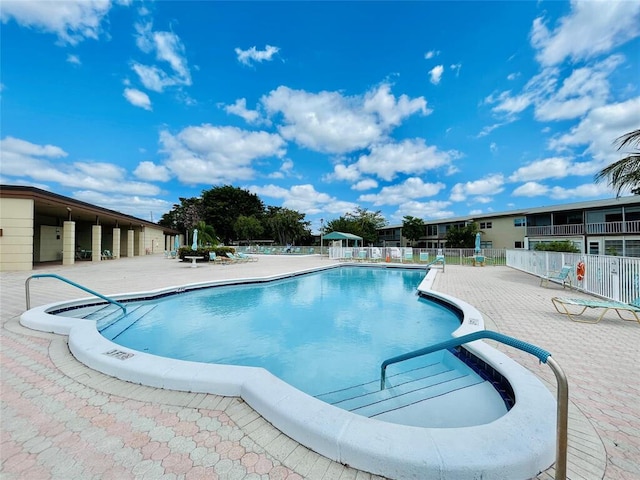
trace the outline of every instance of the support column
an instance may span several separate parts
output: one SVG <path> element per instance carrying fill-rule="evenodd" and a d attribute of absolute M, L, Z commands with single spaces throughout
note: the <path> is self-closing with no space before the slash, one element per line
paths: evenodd
<path fill-rule="evenodd" d="M 73 265 L 75 262 L 75 221 L 65 221 L 63 224 L 63 265 Z"/>
<path fill-rule="evenodd" d="M 145 232 L 143 227 L 141 227 L 139 232 L 138 251 L 138 255 L 143 257 L 146 253 L 145 238 Z"/>
<path fill-rule="evenodd" d="M 127 257 L 133 257 L 134 255 L 134 242 L 135 234 L 134 230 L 131 229 L 127 231 Z"/>
<path fill-rule="evenodd" d="M 92 244 L 91 242 L 92 250 L 92 261 L 97 262 L 101 261 L 102 250 L 102 246 L 101 242 L 102 238 L 102 226 L 98 224 L 92 226 Z"/>
<path fill-rule="evenodd" d="M 112 254 L 115 260 L 116 259 L 120 258 L 120 248 L 121 232 L 120 228 L 117 227 L 113 229 L 113 237 Z"/>

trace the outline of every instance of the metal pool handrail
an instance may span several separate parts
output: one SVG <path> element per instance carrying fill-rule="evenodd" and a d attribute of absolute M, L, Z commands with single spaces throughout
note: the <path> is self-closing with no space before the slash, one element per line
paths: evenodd
<path fill-rule="evenodd" d="M 457 347 L 463 344 L 482 339 L 491 339 L 534 355 L 543 363 L 547 363 L 555 375 L 557 383 L 557 414 L 555 480 L 566 480 L 568 437 L 568 384 L 566 376 L 559 365 L 546 350 L 536 346 L 494 331 L 484 330 L 441 342 L 437 344 L 393 357 L 381 362 L 381 380 L 380 387 L 382 391 L 385 387 L 387 366 L 396 363 L 441 350 Z"/>
<path fill-rule="evenodd" d="M 30 293 L 29 286 L 31 279 L 36 278 L 55 278 L 100 298 L 119 307 L 123 310 L 123 314 L 127 315 L 126 306 L 112 299 L 90 289 L 72 281 L 64 277 L 54 274 L 35 274 L 27 278 L 25 282 L 26 300 L 26 307 L 28 311 L 30 308 Z"/>

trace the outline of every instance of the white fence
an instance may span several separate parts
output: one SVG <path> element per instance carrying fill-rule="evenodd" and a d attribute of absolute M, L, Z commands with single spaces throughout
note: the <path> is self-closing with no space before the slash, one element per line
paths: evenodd
<path fill-rule="evenodd" d="M 585 254 L 521 250 L 506 250 L 506 265 L 539 276 L 546 275 L 550 272 L 559 271 L 565 265 L 572 265 L 572 285 L 578 289 L 597 296 L 628 303 L 640 297 L 640 258 Z M 585 263 L 585 274 L 583 280 L 579 281 L 576 275 L 577 263 L 581 261 Z"/>
<path fill-rule="evenodd" d="M 435 260 L 437 255 L 445 255 L 446 263 L 458 265 L 471 264 L 476 257 L 473 248 L 467 249 L 435 249 L 404 247 L 333 247 L 328 247 L 329 258 L 340 260 L 371 261 L 380 261 L 394 263 L 416 263 L 427 264 Z M 485 265 L 506 265 L 505 249 L 482 249 L 481 254 L 485 259 Z"/>

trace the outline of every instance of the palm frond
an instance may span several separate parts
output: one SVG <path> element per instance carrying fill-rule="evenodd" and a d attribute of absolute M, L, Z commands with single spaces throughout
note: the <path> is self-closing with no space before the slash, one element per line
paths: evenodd
<path fill-rule="evenodd" d="M 636 148 L 640 147 L 640 129 L 636 129 L 623 135 L 619 137 L 614 141 L 614 145 L 618 145 L 618 150 L 620 150 L 628 145 Z"/>

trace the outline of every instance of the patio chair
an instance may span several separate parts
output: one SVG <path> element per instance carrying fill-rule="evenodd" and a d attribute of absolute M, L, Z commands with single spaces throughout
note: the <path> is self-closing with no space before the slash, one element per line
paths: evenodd
<path fill-rule="evenodd" d="M 632 321 L 636 321 L 640 324 L 640 318 L 638 314 L 640 311 L 640 298 L 636 299 L 629 304 L 615 301 L 600 299 L 583 299 L 575 298 L 553 297 L 552 302 L 558 313 L 565 314 L 573 321 L 585 323 L 596 323 L 600 322 L 606 313 L 610 310 L 615 310 L 621 320 Z M 588 309 L 599 309 L 604 309 L 596 320 L 579 319 L 574 317 L 581 315 Z M 578 312 L 570 312 L 566 305 L 575 306 L 582 309 Z M 634 318 L 626 318 L 622 316 L 621 311 L 626 311 L 631 313 Z"/>
<path fill-rule="evenodd" d="M 110 260 L 114 259 L 114 257 L 110 250 L 104 250 L 101 255 L 101 259 L 104 260 Z"/>
<path fill-rule="evenodd" d="M 425 262 L 425 263 L 429 261 L 429 253 L 427 252 L 420 252 L 419 255 L 419 262 L 421 263 Z"/>
<path fill-rule="evenodd" d="M 373 247 L 371 251 L 371 260 L 375 262 L 383 261 L 382 260 L 382 255 L 380 249 L 376 247 Z"/>
<path fill-rule="evenodd" d="M 239 252 L 235 255 L 241 260 L 243 260 L 249 262 L 253 262 L 258 261 L 258 257 L 252 255 L 248 255 L 242 252 Z"/>
<path fill-rule="evenodd" d="M 572 287 L 571 272 L 573 267 L 569 265 L 564 265 L 560 271 L 553 271 L 541 276 L 540 286 L 548 286 L 549 281 L 561 284 L 563 286 L 563 290 L 567 284 L 571 289 Z"/>

